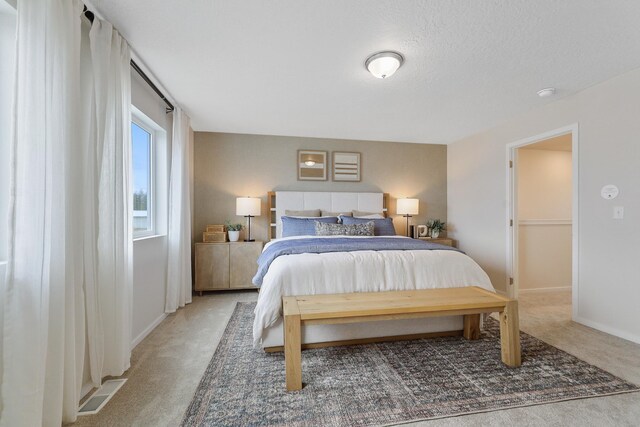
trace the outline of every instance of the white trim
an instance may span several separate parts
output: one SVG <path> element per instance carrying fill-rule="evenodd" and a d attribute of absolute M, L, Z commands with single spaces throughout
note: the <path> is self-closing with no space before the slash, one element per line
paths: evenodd
<path fill-rule="evenodd" d="M 577 123 L 513 142 L 506 145 L 506 212 L 507 216 L 506 221 L 506 264 L 507 268 L 506 281 L 506 287 L 509 297 L 518 298 L 518 266 L 516 261 L 518 257 L 518 227 L 514 225 L 519 223 L 517 216 L 517 179 L 514 172 L 517 168 L 517 148 L 562 135 L 570 133 L 572 137 L 572 226 L 572 316 L 574 320 L 578 317 L 579 285 L 579 180 L 579 123 Z M 513 285 L 509 284 L 509 277 L 513 277 Z M 514 226 L 509 225 L 512 219 Z M 509 167 L 511 161 L 514 167 Z"/>
<path fill-rule="evenodd" d="M 573 288 L 570 286 L 566 286 L 562 287 L 555 287 L 539 288 L 519 289 L 519 293 L 522 294 L 531 293 L 546 292 L 544 291 L 551 292 L 556 292 L 569 291 Z"/>
<path fill-rule="evenodd" d="M 640 344 L 640 336 L 605 325 L 582 317 L 578 315 L 574 315 L 573 320 L 578 323 L 616 337 L 624 339 L 635 343 Z"/>
<path fill-rule="evenodd" d="M 167 314 L 163 313 L 134 339 L 131 344 L 131 351 L 152 332 L 167 316 Z"/>
<path fill-rule="evenodd" d="M 152 234 L 154 235 L 143 236 L 134 238 L 133 241 L 134 242 L 159 238 L 163 238 L 166 237 L 166 234 Z"/>
<path fill-rule="evenodd" d="M 550 225 L 572 225 L 572 219 L 524 219 L 522 220 L 518 220 L 518 225 L 525 226 Z"/>

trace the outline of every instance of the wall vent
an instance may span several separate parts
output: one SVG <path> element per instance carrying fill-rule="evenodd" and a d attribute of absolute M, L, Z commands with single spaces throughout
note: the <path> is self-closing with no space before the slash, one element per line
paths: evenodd
<path fill-rule="evenodd" d="M 78 412 L 78 415 L 92 415 L 98 413 L 107 403 L 124 384 L 128 380 L 124 377 L 123 379 L 107 380 L 82 404 Z"/>

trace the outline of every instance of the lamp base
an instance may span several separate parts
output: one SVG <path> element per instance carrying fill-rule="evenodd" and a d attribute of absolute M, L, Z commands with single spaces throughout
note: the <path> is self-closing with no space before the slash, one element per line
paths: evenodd
<path fill-rule="evenodd" d="M 404 217 L 406 217 L 406 237 L 410 237 L 409 232 L 409 220 L 412 216 L 413 215 L 405 214 Z"/>
<path fill-rule="evenodd" d="M 253 242 L 256 240 L 254 239 L 245 239 L 242 241 L 247 242 Z"/>

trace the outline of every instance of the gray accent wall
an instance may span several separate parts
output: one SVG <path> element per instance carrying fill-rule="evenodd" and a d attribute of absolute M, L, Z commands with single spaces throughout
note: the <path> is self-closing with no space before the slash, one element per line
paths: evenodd
<path fill-rule="evenodd" d="M 390 194 L 389 213 L 399 234 L 405 234 L 406 219 L 395 214 L 396 198 L 413 197 L 420 199 L 420 214 L 412 219 L 412 224 L 424 224 L 427 218 L 439 218 L 446 221 L 447 204 L 447 147 L 443 145 L 329 139 L 201 132 L 195 132 L 194 147 L 194 213 L 193 230 L 195 243 L 202 241 L 202 234 L 207 224 L 222 224 L 227 220 L 245 224 L 245 218 L 235 215 L 235 197 L 247 196 L 260 197 L 262 201 L 262 216 L 252 219 L 252 238 L 267 241 L 268 217 L 267 192 L 274 190 L 384 192 Z M 327 150 L 330 159 L 332 151 L 361 152 L 362 181 L 357 183 L 335 182 L 331 181 L 331 169 L 328 181 L 298 181 L 296 166 L 298 149 Z"/>

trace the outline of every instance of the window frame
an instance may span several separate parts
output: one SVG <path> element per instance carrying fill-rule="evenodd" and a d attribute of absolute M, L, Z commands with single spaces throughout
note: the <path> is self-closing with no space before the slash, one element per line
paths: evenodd
<path fill-rule="evenodd" d="M 142 231 L 136 231 L 132 229 L 133 240 L 145 238 L 157 235 L 156 216 L 156 172 L 156 154 L 155 156 L 157 137 L 157 132 L 154 128 L 159 126 L 137 109 L 132 108 L 131 117 L 131 123 L 135 124 L 145 131 L 149 133 L 150 139 L 148 155 L 149 161 L 148 189 L 147 194 L 147 206 L 150 228 Z M 133 197 L 134 193 L 133 182 L 133 171 L 132 169 L 131 178 L 132 184 L 130 198 L 132 205 L 132 216 L 133 214 Z M 131 133 L 131 150 L 133 151 L 133 136 Z M 131 167 L 133 168 L 133 152 L 132 157 Z"/>

